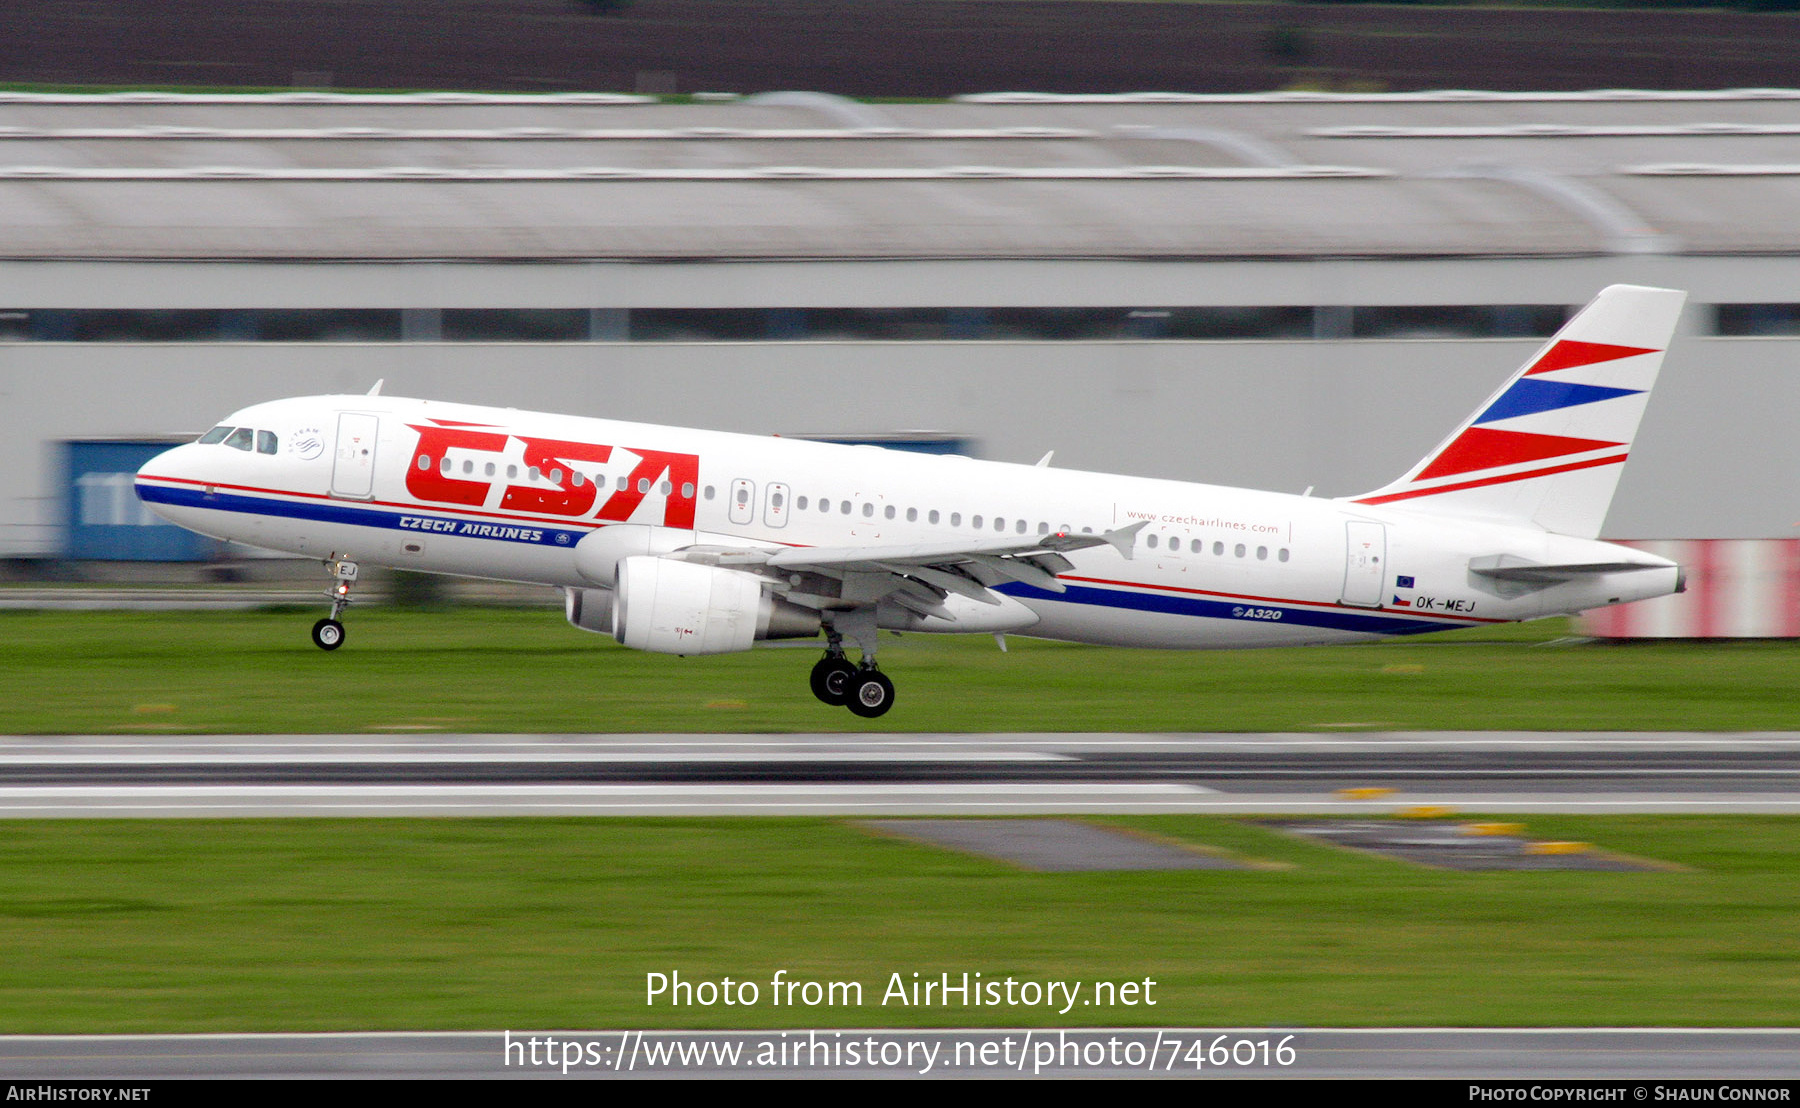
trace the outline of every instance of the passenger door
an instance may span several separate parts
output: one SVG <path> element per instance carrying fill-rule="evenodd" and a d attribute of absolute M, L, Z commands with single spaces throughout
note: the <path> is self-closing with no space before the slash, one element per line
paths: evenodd
<path fill-rule="evenodd" d="M 1360 607 L 1382 607 L 1386 577 L 1385 525 L 1366 521 L 1348 521 L 1346 525 L 1347 537 L 1346 567 L 1341 599 L 1342 604 Z"/>
<path fill-rule="evenodd" d="M 373 480 L 380 418 L 374 414 L 345 412 L 338 415 L 337 444 L 331 487 L 331 496 L 348 499 L 373 499 Z"/>

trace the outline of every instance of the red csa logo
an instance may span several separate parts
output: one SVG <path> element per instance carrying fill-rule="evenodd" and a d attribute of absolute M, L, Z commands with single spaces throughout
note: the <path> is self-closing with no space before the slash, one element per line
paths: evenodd
<path fill-rule="evenodd" d="M 498 507 L 520 512 L 581 518 L 593 510 L 602 490 L 584 476 L 577 485 L 575 463 L 606 463 L 615 448 L 607 445 L 513 435 L 474 424 L 445 423 L 409 426 L 421 436 L 407 470 L 406 489 L 419 500 L 476 507 L 486 505 L 494 481 L 452 477 L 444 461 L 450 448 L 503 455 L 514 438 L 522 444 L 524 465 L 535 468 L 553 487 L 506 484 Z M 664 477 L 671 488 L 666 497 L 664 526 L 692 529 L 695 520 L 698 459 L 695 455 L 621 447 L 638 459 L 622 487 L 611 493 L 600 506 L 595 518 L 618 522 L 627 521 Z"/>

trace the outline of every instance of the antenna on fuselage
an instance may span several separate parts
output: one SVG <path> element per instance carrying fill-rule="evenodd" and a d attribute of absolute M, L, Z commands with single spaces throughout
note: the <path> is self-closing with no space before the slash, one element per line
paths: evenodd
<path fill-rule="evenodd" d="M 377 380 L 366 395 L 371 396 L 375 396 L 380 395 L 381 390 L 385 381 L 385 377 Z"/>

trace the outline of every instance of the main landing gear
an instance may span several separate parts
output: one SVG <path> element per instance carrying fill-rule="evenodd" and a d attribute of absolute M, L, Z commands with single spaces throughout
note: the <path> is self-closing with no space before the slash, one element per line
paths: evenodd
<path fill-rule="evenodd" d="M 344 626 L 339 618 L 346 607 L 351 604 L 350 587 L 358 577 L 358 567 L 355 562 L 339 561 L 332 566 L 336 583 L 329 595 L 331 602 L 330 616 L 314 623 L 311 634 L 314 644 L 325 651 L 335 650 L 343 643 L 346 633 Z"/>
<path fill-rule="evenodd" d="M 813 668 L 810 675 L 810 686 L 815 697 L 825 704 L 846 707 L 854 714 L 864 718 L 876 718 L 886 713 L 892 706 L 895 695 L 893 683 L 876 667 L 874 646 L 875 632 L 872 616 L 866 629 L 855 627 L 846 628 L 857 640 L 862 649 L 861 665 L 851 663 L 844 654 L 842 631 L 832 625 L 826 628 L 828 643 L 825 655 Z"/>

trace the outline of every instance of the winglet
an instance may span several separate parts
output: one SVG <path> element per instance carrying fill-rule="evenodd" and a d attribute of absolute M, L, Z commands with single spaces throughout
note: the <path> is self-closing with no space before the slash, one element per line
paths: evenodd
<path fill-rule="evenodd" d="M 381 390 L 385 381 L 385 377 L 377 380 L 366 395 L 371 396 L 375 396 L 380 395 Z"/>
<path fill-rule="evenodd" d="M 1054 450 L 1049 451 L 1035 463 L 1035 467 L 1040 468 L 1045 468 L 1049 466 L 1054 454 Z"/>
<path fill-rule="evenodd" d="M 1137 535 L 1142 529 L 1148 526 L 1150 521 L 1146 520 L 1128 526 L 1103 533 L 1102 538 L 1117 549 L 1123 558 L 1128 560 L 1132 559 Z"/>

